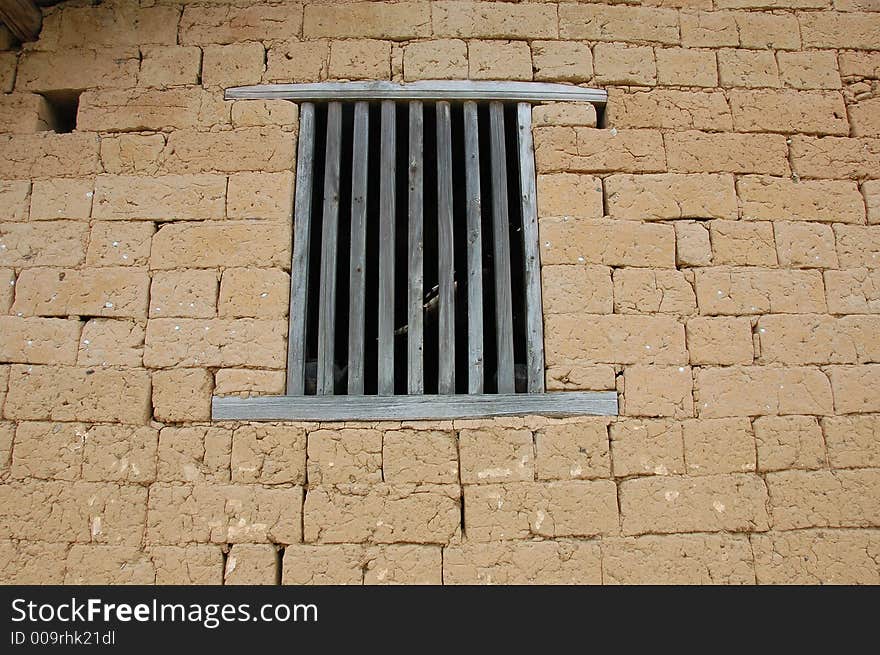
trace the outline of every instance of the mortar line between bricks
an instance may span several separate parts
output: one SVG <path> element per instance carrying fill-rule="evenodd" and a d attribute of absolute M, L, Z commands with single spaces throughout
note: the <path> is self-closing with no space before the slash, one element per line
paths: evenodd
<path fill-rule="evenodd" d="M 752 559 L 752 567 L 754 578 L 754 584 L 757 585 L 761 584 L 759 581 L 757 559 L 755 552 L 753 539 L 753 535 L 751 533 L 748 537 L 748 541 Z"/>
<path fill-rule="evenodd" d="M 222 580 L 221 584 L 226 587 L 227 581 L 227 566 L 229 554 L 229 550 L 230 546 L 227 542 L 219 545 L 221 554 L 222 562 Z"/>
<path fill-rule="evenodd" d="M 457 462 L 457 472 L 459 492 L 460 518 L 460 538 L 462 542 L 466 541 L 466 531 L 465 524 L 466 520 L 465 513 L 465 488 L 462 479 L 462 466 L 461 453 L 460 430 L 454 428 Z"/>
<path fill-rule="evenodd" d="M 275 585 L 280 587 L 283 583 L 283 565 L 284 555 L 286 551 L 286 546 L 282 545 L 281 548 L 276 548 L 276 566 Z"/>

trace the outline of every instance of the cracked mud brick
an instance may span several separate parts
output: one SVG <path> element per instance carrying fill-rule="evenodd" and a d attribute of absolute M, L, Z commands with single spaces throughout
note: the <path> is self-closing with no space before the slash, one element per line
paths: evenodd
<path fill-rule="evenodd" d="M 832 467 L 843 468 L 880 467 L 880 416 L 872 415 L 837 417 L 822 419 L 822 430 L 824 434 L 828 452 L 829 461 Z"/>
<path fill-rule="evenodd" d="M 379 430 L 365 429 L 344 429 L 340 430 L 318 430 L 308 433 L 308 479 L 310 483 L 330 485 L 352 483 L 375 483 L 382 481 L 382 434 Z"/>
<path fill-rule="evenodd" d="M 215 367 L 248 366 L 275 368 L 284 368 L 286 355 L 287 321 L 263 319 L 219 319 L 153 318 L 147 324 L 144 358 L 145 365 L 154 368 L 177 366 L 211 366 Z"/>
<path fill-rule="evenodd" d="M 606 419 L 577 419 L 570 422 L 548 425 L 535 432 L 535 445 L 536 453 L 535 468 L 536 478 L 543 480 L 559 480 L 586 479 L 610 477 L 610 460 L 608 428 Z"/>
<path fill-rule="evenodd" d="M 767 222 L 712 221 L 708 223 L 713 254 L 713 263 L 719 265 L 776 267 L 777 257 L 773 225 Z"/>
<path fill-rule="evenodd" d="M 86 255 L 86 265 L 91 267 L 108 266 L 129 266 L 146 267 L 149 262 L 151 242 L 156 229 L 154 224 L 150 222 L 101 221 L 92 223 Z"/>
<path fill-rule="evenodd" d="M 684 327 L 674 317 L 641 315 L 594 315 L 587 317 L 581 314 L 558 314 L 545 317 L 546 359 L 550 365 L 574 361 L 585 361 L 624 364 L 687 364 Z"/>
<path fill-rule="evenodd" d="M 4 409 L 4 417 L 16 419 L 71 421 L 103 421 L 145 425 L 150 417 L 150 380 L 148 371 L 137 369 L 114 369 L 110 368 L 94 369 L 78 367 L 27 366 L 14 365 L 10 370 L 9 388 Z"/>
<path fill-rule="evenodd" d="M 78 321 L 48 318 L 0 316 L 0 332 L 5 336 L 0 343 L 0 360 L 12 363 L 51 364 L 76 364 L 76 350 L 82 324 Z"/>
<path fill-rule="evenodd" d="M 613 313 L 613 289 L 610 269 L 606 267 L 567 265 L 547 265 L 542 268 L 542 297 L 544 314 L 585 313 Z"/>
<path fill-rule="evenodd" d="M 146 518 L 147 492 L 145 487 L 102 483 L 46 481 L 29 479 L 0 485 L 0 513 L 3 519 L 0 523 L 0 539 L 22 539 L 31 541 L 97 543 L 115 545 L 137 545 L 141 543 Z"/>
<path fill-rule="evenodd" d="M 535 80 L 542 81 L 547 80 L 576 82 L 587 82 L 593 77 L 593 56 L 587 44 L 574 42 L 534 41 L 531 44 Z"/>
<path fill-rule="evenodd" d="M 180 486 L 159 483 L 151 487 L 147 515 L 146 542 L 153 544 L 220 543 L 297 543 L 301 541 L 301 512 L 303 491 L 301 487 L 271 489 L 253 485 L 217 485 L 203 484 Z"/>
<path fill-rule="evenodd" d="M 156 420 L 168 422 L 206 421 L 211 419 L 211 400 L 213 385 L 213 377 L 210 371 L 204 369 L 190 368 L 155 371 L 152 376 L 152 392 L 153 414 Z"/>
<path fill-rule="evenodd" d="M 779 415 L 799 414 L 833 415 L 832 391 L 829 379 L 822 370 L 810 367 L 790 368 L 744 366 L 740 367 L 699 369 L 695 377 L 695 405 L 700 418 L 713 418 L 731 416 Z"/>
<path fill-rule="evenodd" d="M 692 284 L 686 273 L 681 271 L 640 269 L 623 269 L 614 271 L 614 300 L 616 312 L 629 314 L 652 313 L 667 313 L 685 315 L 696 313 L 696 300 Z"/>
<path fill-rule="evenodd" d="M 536 127 L 534 133 L 537 172 L 546 173 L 563 171 L 585 173 L 626 172 L 662 172 L 667 168 L 661 134 L 655 130 L 627 129 L 613 131 L 580 127 Z"/>
<path fill-rule="evenodd" d="M 686 463 L 688 475 L 708 475 L 724 473 L 739 473 L 756 471 L 756 448 L 751 424 L 748 418 L 723 418 L 721 419 L 699 419 L 685 422 L 683 432 Z"/>
<path fill-rule="evenodd" d="M 754 584 L 755 574 L 748 537 L 744 535 L 685 534 L 687 535 L 647 536 L 606 539 L 602 541 L 603 580 L 604 584 Z"/>
<path fill-rule="evenodd" d="M 283 268 L 290 266 L 290 251 L 291 229 L 289 225 L 268 221 L 219 221 L 215 222 L 181 223 L 164 226 L 157 232 L 153 239 L 150 267 L 154 269 L 199 268 L 214 268 L 230 266 L 269 266 Z"/>
<path fill-rule="evenodd" d="M 232 440 L 232 431 L 224 428 L 214 427 L 187 426 L 185 427 L 164 427 L 159 434 L 158 451 L 157 479 L 166 482 L 229 482 Z"/>
<path fill-rule="evenodd" d="M 275 585 L 277 580 L 279 560 L 278 552 L 273 545 L 251 544 L 234 544 L 227 555 L 224 576 L 224 585 Z"/>
<path fill-rule="evenodd" d="M 459 432 L 459 450 L 461 462 L 461 481 L 465 484 L 485 484 L 518 480 L 534 480 L 534 470 L 535 448 L 531 431 L 527 430 L 506 429 L 480 430 L 466 429 Z"/>
<path fill-rule="evenodd" d="M 211 45 L 203 47 L 202 82 L 205 86 L 224 87 L 259 83 L 264 69 L 265 51 L 261 42 L 249 42 L 240 44 L 218 45 Z"/>
<path fill-rule="evenodd" d="M 144 324 L 133 320 L 93 318 L 84 324 L 76 362 L 81 366 L 120 366 L 136 368 L 142 367 L 144 335 Z"/>
<path fill-rule="evenodd" d="M 815 469 L 824 467 L 826 462 L 825 444 L 819 422 L 815 417 L 801 416 L 785 416 L 775 417 L 757 417 L 753 423 L 757 448 L 757 462 L 759 471 L 767 471 L 789 469 Z"/>
<path fill-rule="evenodd" d="M 230 109 L 217 95 L 196 87 L 189 88 L 116 90 L 105 89 L 84 91 L 80 96 L 77 123 L 78 129 L 97 131 L 159 131 L 198 127 L 203 129 L 228 122 Z M 160 180 L 155 180 L 157 187 L 162 184 Z M 200 181 L 194 180 L 197 186 Z"/>
<path fill-rule="evenodd" d="M 586 220 L 568 221 L 564 217 L 543 219 L 539 227 L 542 264 L 603 264 L 613 266 L 648 266 L 662 268 L 675 268 L 675 230 L 669 225 L 644 224 L 628 221 L 592 221 Z"/>
<path fill-rule="evenodd" d="M 539 483 L 527 482 L 486 485 L 469 485 L 464 487 L 465 517 L 465 532 L 470 541 L 487 541 L 528 538 L 532 536 L 554 537 L 587 536 L 616 533 L 619 529 L 618 521 L 616 488 L 613 482 L 606 480 L 591 481 L 574 481 Z"/>
<path fill-rule="evenodd" d="M 469 62 L 469 78 L 474 79 L 492 80 L 504 75 L 508 79 L 515 80 L 528 81 L 532 79 L 533 72 L 530 49 L 526 43 L 518 41 L 471 41 L 468 46 Z"/>
<path fill-rule="evenodd" d="M 279 318 L 288 316 L 290 276 L 284 271 L 276 269 L 231 268 L 225 270 L 221 280 L 218 307 L 218 312 L 220 316 L 239 317 Z"/>
<path fill-rule="evenodd" d="M 29 268 L 41 266 L 77 266 L 84 260 L 89 225 L 73 221 L 49 221 L 36 223 L 0 223 L 0 265 L 19 268 Z"/>
<path fill-rule="evenodd" d="M 766 476 L 773 528 L 781 530 L 816 527 L 876 527 L 880 521 L 880 470 L 874 469 L 826 471 L 786 471 L 770 473 Z"/>
<path fill-rule="evenodd" d="M 319 487 L 310 489 L 306 496 L 304 511 L 304 540 L 309 543 L 388 543 L 399 542 L 422 543 L 448 543 L 457 538 L 460 530 L 460 492 L 457 485 L 395 485 L 378 483 L 369 486 L 353 485 L 338 489 Z"/>
<path fill-rule="evenodd" d="M 64 580 L 68 546 L 66 543 L 51 543 L 8 540 L 0 540 L 0 582 L 7 585 L 16 584 L 61 584 Z"/>
<path fill-rule="evenodd" d="M 639 220 L 659 220 L 689 218 L 714 218 L 737 219 L 737 207 L 733 176 L 725 174 L 701 174 L 683 175 L 679 174 L 619 175 L 607 176 L 604 181 L 609 208 L 608 212 L 612 217 Z"/>
<path fill-rule="evenodd" d="M 538 213 L 539 217 L 603 218 L 602 181 L 598 177 L 573 173 L 551 173 L 537 176 Z"/>
<path fill-rule="evenodd" d="M 265 485 L 286 484 L 304 484 L 306 465 L 306 434 L 303 429 L 284 425 L 246 425 L 234 429 L 232 439 L 231 464 L 232 481 L 238 483 L 260 483 Z"/>
<path fill-rule="evenodd" d="M 645 128 L 690 129 L 713 131 L 732 131 L 733 123 L 725 95 L 721 92 L 709 91 L 701 92 L 655 89 L 648 91 L 641 90 L 634 92 L 612 90 L 609 97 L 608 124 L 620 128 Z M 628 48 L 627 50 L 638 52 L 639 48 Z M 650 66 L 653 72 L 653 61 Z"/>
<path fill-rule="evenodd" d="M 94 179 L 76 179 L 59 178 L 47 180 L 34 181 L 31 194 L 30 217 L 33 220 L 87 219 L 91 216 L 94 184 Z"/>
<path fill-rule="evenodd" d="M 184 6 L 179 28 L 179 42 L 186 45 L 223 44 L 264 39 L 268 41 L 283 40 L 300 33 L 302 26 L 302 12 L 292 11 L 285 7 L 263 4 L 251 6 Z"/>
<path fill-rule="evenodd" d="M 695 477 L 671 476 L 654 476 L 623 481 L 620 485 L 620 502 L 623 533 L 627 535 L 705 531 L 746 532 L 764 531 L 769 527 L 767 511 L 767 490 L 761 477 L 749 474 L 732 474 Z"/>
<path fill-rule="evenodd" d="M 185 546 L 151 546 L 147 550 L 154 565 L 156 574 L 155 584 L 172 584 L 177 585 L 200 584 L 209 584 L 218 585 L 223 583 L 223 554 L 219 546 L 194 544 Z"/>
<path fill-rule="evenodd" d="M 492 543 L 469 543 L 445 548 L 443 553 L 444 583 L 449 584 L 599 584 L 602 580 L 599 544 L 593 543 L 561 540 L 556 542 L 546 541 L 531 541 Z"/>
<path fill-rule="evenodd" d="M 610 445 L 615 477 L 626 477 L 636 475 L 670 475 L 685 474 L 684 450 L 681 422 L 664 419 L 623 419 L 612 423 L 610 427 Z"/>
<path fill-rule="evenodd" d="M 822 274 L 818 271 L 792 271 L 756 268 L 708 268 L 695 271 L 696 292 L 700 313 L 706 315 L 734 315 L 772 313 L 824 313 L 826 309 Z"/>
<path fill-rule="evenodd" d="M 149 556 L 136 547 L 98 546 L 74 544 L 67 555 L 64 583 L 72 585 L 91 584 L 154 584 L 156 576 L 154 565 Z"/>
<path fill-rule="evenodd" d="M 407 2 L 401 3 L 377 2 L 375 3 L 336 3 L 329 5 L 307 5 L 304 12 L 303 33 L 305 38 L 331 37 L 344 38 L 356 37 L 379 38 L 403 40 L 429 36 L 431 32 L 431 10 L 428 2 Z"/>
<path fill-rule="evenodd" d="M 93 217 L 104 220 L 188 220 L 225 219 L 226 187 L 227 181 L 225 176 L 208 174 L 194 175 L 170 175 L 150 178 L 135 176 L 102 175 L 97 177 L 93 213 Z"/>
<path fill-rule="evenodd" d="M 619 85 L 641 85 L 648 86 L 656 83 L 656 68 L 653 51 L 650 47 L 600 43 L 594 46 L 596 81 L 602 84 Z M 617 106 L 607 116 L 609 125 L 616 127 L 654 127 L 653 122 L 646 125 L 637 125 L 638 121 L 620 120 L 619 108 L 624 114 L 627 107 Z M 614 104 L 618 106 L 618 97 Z"/>
<path fill-rule="evenodd" d="M 880 584 L 880 569 L 877 564 L 880 557 L 880 531 L 836 530 L 823 529 L 786 532 L 771 532 L 750 537 L 754 551 L 757 580 L 760 584 Z"/>
<path fill-rule="evenodd" d="M 415 584 L 419 585 L 440 584 L 442 580 L 442 556 L 440 547 L 427 545 L 405 544 L 398 544 L 368 548 L 365 554 L 364 585 Z"/>
<path fill-rule="evenodd" d="M 383 440 L 382 461 L 383 479 L 392 484 L 405 483 L 429 483 L 434 484 L 457 483 L 459 479 L 459 459 L 456 435 L 451 432 L 435 430 L 401 430 L 384 432 Z"/>
<path fill-rule="evenodd" d="M 751 323 L 747 317 L 722 317 L 696 317 L 688 319 L 686 326 L 687 344 L 691 364 L 725 365 L 754 363 L 754 347 Z"/>
<path fill-rule="evenodd" d="M 146 318 L 149 284 L 149 276 L 147 270 L 128 267 L 80 269 L 33 268 L 22 271 L 16 283 L 16 296 L 12 311 L 29 315 L 57 316 L 80 315 L 92 316 Z"/>

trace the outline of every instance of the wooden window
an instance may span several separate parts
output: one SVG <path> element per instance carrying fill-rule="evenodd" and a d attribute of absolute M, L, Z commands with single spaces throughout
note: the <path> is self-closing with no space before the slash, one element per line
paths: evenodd
<path fill-rule="evenodd" d="M 528 414 L 616 414 L 616 393 L 544 392 L 543 327 L 531 103 L 554 93 L 582 96 L 602 92 L 559 85 L 447 82 L 400 85 L 385 83 L 348 83 L 317 85 L 271 85 L 228 90 L 227 97 L 281 97 L 301 101 L 296 186 L 286 396 L 266 398 L 214 398 L 214 418 L 330 420 L 436 418 Z"/>

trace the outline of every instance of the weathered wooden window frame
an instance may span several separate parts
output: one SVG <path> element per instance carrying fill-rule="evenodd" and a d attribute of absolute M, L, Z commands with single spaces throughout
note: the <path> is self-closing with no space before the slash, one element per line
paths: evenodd
<path fill-rule="evenodd" d="M 226 89 L 225 99 L 283 99 L 300 103 L 300 132 L 294 212 L 294 241 L 291 272 L 287 383 L 286 395 L 245 398 L 235 397 L 213 397 L 212 407 L 214 420 L 306 420 L 310 421 L 432 419 L 467 418 L 536 414 L 552 416 L 617 414 L 617 392 L 544 392 L 543 324 L 533 143 L 531 129 L 531 105 L 536 102 L 571 101 L 605 104 L 607 93 L 601 90 L 557 84 L 516 82 L 426 81 L 407 84 L 384 82 L 351 82 L 304 84 L 274 84 Z M 311 204 L 311 152 L 314 148 L 314 102 L 330 102 L 336 113 L 340 102 L 383 101 L 383 110 L 395 101 L 409 101 L 419 109 L 422 101 L 437 101 L 442 109 L 451 101 L 465 101 L 465 121 L 476 120 L 476 101 L 489 102 L 492 112 L 500 111 L 500 102 L 517 103 L 519 157 L 522 173 L 520 182 L 526 267 L 525 279 L 529 300 L 526 320 L 528 393 L 482 393 L 482 385 L 469 385 L 469 394 L 456 394 L 449 384 L 440 383 L 440 394 L 421 394 L 417 371 L 408 370 L 408 395 L 396 395 L 383 383 L 380 363 L 379 395 L 361 395 L 357 378 L 348 380 L 355 391 L 345 395 L 327 395 L 321 379 L 332 379 L 334 366 L 321 358 L 326 349 L 319 349 L 318 372 L 318 395 L 304 395 L 304 347 L 305 323 L 303 315 L 293 309 L 306 303 L 307 276 L 294 274 L 307 265 L 310 224 L 308 208 Z M 410 133 L 418 133 L 421 111 L 411 112 Z M 383 331 L 394 330 L 389 320 L 385 326 L 380 312 L 379 346 L 381 354 Z M 334 273 L 322 265 L 321 279 L 332 287 Z M 410 267 L 419 267 L 418 248 L 410 247 Z M 380 196 L 393 197 L 393 189 L 379 188 Z M 490 128 L 494 140 L 497 123 L 493 115 Z M 419 320 L 420 312 L 411 310 L 410 322 Z M 479 366 L 480 356 L 469 358 L 470 366 Z M 476 297 L 468 297 L 469 307 L 478 305 Z M 475 322 L 470 320 L 469 337 L 474 336 Z M 421 300 L 420 291 L 409 308 Z M 323 235 L 334 244 L 334 234 Z M 409 339 L 409 348 L 420 347 Z M 469 206 L 468 225 L 473 221 Z M 383 143 L 383 152 L 392 144 Z"/>

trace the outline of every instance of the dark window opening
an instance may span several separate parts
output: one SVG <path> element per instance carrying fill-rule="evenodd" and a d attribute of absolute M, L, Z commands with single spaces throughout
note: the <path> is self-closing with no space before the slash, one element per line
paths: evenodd
<path fill-rule="evenodd" d="M 42 95 L 46 102 L 46 110 L 47 114 L 43 117 L 47 124 L 47 128 L 57 133 L 69 133 L 75 130 L 77 126 L 77 118 L 81 91 L 77 90 L 43 92 Z"/>
<path fill-rule="evenodd" d="M 503 151 L 491 140 L 490 102 L 471 105 L 476 107 L 479 166 L 482 289 L 468 280 L 468 210 L 466 153 L 466 103 L 450 102 L 451 171 L 442 171 L 439 133 L 448 128 L 441 118 L 440 103 L 394 102 L 394 247 L 383 250 L 380 241 L 380 222 L 383 211 L 379 198 L 384 176 L 380 154 L 383 129 L 382 102 L 369 102 L 367 153 L 367 171 L 364 308 L 362 317 L 351 313 L 350 263 L 353 253 L 353 186 L 355 151 L 355 103 L 341 103 L 341 123 L 336 244 L 329 251 L 321 241 L 325 216 L 325 171 L 327 159 L 329 103 L 315 103 L 307 292 L 304 307 L 291 307 L 291 313 L 302 312 L 305 325 L 304 359 L 305 395 L 319 394 L 320 319 L 322 257 L 331 256 L 336 275 L 333 333 L 333 395 L 349 394 L 349 322 L 363 320 L 363 394 L 378 395 L 380 386 L 380 259 L 392 256 L 394 265 L 393 288 L 393 394 L 408 394 L 409 287 L 413 272 L 407 269 L 411 247 L 409 197 L 411 192 L 410 111 L 422 110 L 422 271 L 422 380 L 424 394 L 438 394 L 442 388 L 441 343 L 444 336 L 440 318 L 443 279 L 440 232 L 444 223 L 441 177 L 447 174 L 451 176 L 453 323 L 454 393 L 468 394 L 471 377 L 476 375 L 469 349 L 470 334 L 469 294 L 477 293 L 482 305 L 482 367 L 480 371 L 483 393 L 499 393 L 499 368 L 496 279 L 496 266 L 509 267 L 513 346 L 513 388 L 518 393 L 527 392 L 527 283 L 520 175 L 533 175 L 532 171 L 522 171 L 517 103 L 505 103 L 503 107 Z M 507 262 L 498 246 L 493 190 L 496 184 L 507 202 L 503 230 L 509 242 Z M 498 175 L 498 159 L 503 158 L 506 179 Z"/>

